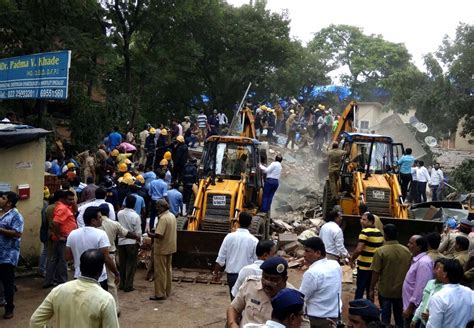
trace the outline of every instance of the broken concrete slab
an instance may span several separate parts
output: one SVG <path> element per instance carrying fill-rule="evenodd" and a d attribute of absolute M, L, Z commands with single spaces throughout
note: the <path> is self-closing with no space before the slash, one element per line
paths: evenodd
<path fill-rule="evenodd" d="M 283 244 L 282 250 L 284 250 L 287 254 L 295 250 L 302 245 L 297 241 L 295 241 L 284 245 Z"/>
<path fill-rule="evenodd" d="M 298 238 L 297 234 L 293 233 L 280 233 L 278 236 L 279 240 L 279 244 L 283 245 L 288 243 L 293 242 L 298 240 Z"/>

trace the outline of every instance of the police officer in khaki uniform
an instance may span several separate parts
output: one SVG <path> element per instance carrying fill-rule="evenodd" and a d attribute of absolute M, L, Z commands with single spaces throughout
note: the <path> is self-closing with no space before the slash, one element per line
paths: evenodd
<path fill-rule="evenodd" d="M 262 277 L 250 276 L 247 280 L 241 287 L 237 295 L 227 310 L 227 327 L 232 328 L 241 327 L 248 323 L 264 324 L 266 321 L 271 319 L 272 309 L 271 299 L 283 288 L 295 288 L 287 282 L 287 272 L 288 264 L 286 260 L 280 257 L 276 256 L 267 259 L 260 267 L 262 270 Z"/>
<path fill-rule="evenodd" d="M 334 142 L 332 145 L 332 149 L 328 151 L 328 173 L 331 192 L 333 198 L 337 198 L 337 181 L 339 177 L 339 172 L 341 161 L 341 157 L 347 153 L 346 151 L 338 149 L 338 142 Z"/>

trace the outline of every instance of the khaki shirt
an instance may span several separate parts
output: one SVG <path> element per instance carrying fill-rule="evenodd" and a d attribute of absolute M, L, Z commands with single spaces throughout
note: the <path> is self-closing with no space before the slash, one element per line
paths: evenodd
<path fill-rule="evenodd" d="M 271 319 L 272 310 L 273 310 L 271 303 L 271 298 L 264 292 L 261 281 L 261 277 L 254 276 L 250 276 L 240 288 L 238 294 L 232 302 L 231 305 L 241 316 L 240 326 L 243 326 L 248 323 L 264 324 L 266 321 Z M 286 288 L 295 288 L 287 282 Z"/>
<path fill-rule="evenodd" d="M 444 258 L 446 257 L 437 250 L 428 250 L 427 253 L 428 257 L 429 255 L 433 262 L 434 263 L 440 258 Z"/>
<path fill-rule="evenodd" d="M 455 260 L 458 260 L 462 267 L 464 268 L 469 259 L 470 255 L 468 251 L 458 251 L 460 252 L 455 252 L 453 255 Z"/>
<path fill-rule="evenodd" d="M 117 237 L 124 237 L 128 234 L 128 230 L 125 229 L 119 222 L 111 220 L 106 216 L 102 216 L 102 226 L 98 228 L 101 229 L 105 231 L 109 240 L 111 246 L 109 248 L 109 252 L 115 252 L 116 248 L 115 241 Z"/>
<path fill-rule="evenodd" d="M 116 311 L 116 307 L 114 299 L 110 293 L 102 289 L 98 282 L 94 279 L 83 277 L 79 277 L 78 279 L 67 282 L 56 287 L 50 292 L 42 303 L 33 314 L 30 320 L 29 327 L 34 328 L 45 327 L 50 319 L 54 317 L 55 322 L 54 326 L 59 328 L 80 327 L 80 328 L 119 327 Z"/>
<path fill-rule="evenodd" d="M 371 270 L 379 273 L 379 285 L 378 290 L 380 295 L 387 298 L 402 298 L 402 288 L 405 277 L 410 267 L 412 255 L 408 248 L 398 243 L 398 241 L 386 241 L 384 245 L 376 250 L 371 266 Z"/>
<path fill-rule="evenodd" d="M 473 250 L 474 248 L 474 239 L 469 237 L 469 235 L 464 233 L 460 231 L 453 231 L 455 232 L 450 232 L 446 235 L 445 233 L 441 234 L 441 242 L 439 247 L 438 250 L 447 257 L 452 259 L 453 257 L 454 259 L 455 247 L 455 240 L 457 236 L 463 236 L 469 239 L 470 243 L 469 251 Z"/>
<path fill-rule="evenodd" d="M 329 166 L 328 167 L 329 171 L 335 171 L 339 170 L 341 163 L 341 157 L 346 154 L 346 151 L 338 149 L 332 149 L 328 151 L 328 162 Z"/>
<path fill-rule="evenodd" d="M 175 253 L 177 249 L 177 233 L 176 218 L 170 211 L 166 211 L 160 215 L 158 223 L 154 233 L 156 233 L 163 236 L 163 239 L 155 239 L 153 244 L 154 246 L 154 254 L 167 255 Z"/>

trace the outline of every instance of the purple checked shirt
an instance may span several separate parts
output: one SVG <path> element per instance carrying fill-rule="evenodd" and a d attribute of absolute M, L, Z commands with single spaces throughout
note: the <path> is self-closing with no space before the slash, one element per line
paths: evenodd
<path fill-rule="evenodd" d="M 402 293 L 403 301 L 403 309 L 406 310 L 411 302 L 417 307 L 420 303 L 422 299 L 423 290 L 429 280 L 433 278 L 433 262 L 426 252 L 423 252 L 412 258 L 412 262 L 410 267 L 406 275 L 403 285 Z"/>

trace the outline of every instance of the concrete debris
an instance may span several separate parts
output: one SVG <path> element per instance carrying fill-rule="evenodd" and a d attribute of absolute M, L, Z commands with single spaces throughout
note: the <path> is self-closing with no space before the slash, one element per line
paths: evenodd
<path fill-rule="evenodd" d="M 318 235 L 316 228 L 312 228 L 310 229 L 305 230 L 300 234 L 298 236 L 298 240 L 303 240 L 303 241 L 312 237 L 317 237 Z"/>
<path fill-rule="evenodd" d="M 288 254 L 294 251 L 299 247 L 301 247 L 301 244 L 297 241 L 293 241 L 295 242 L 291 242 L 282 246 L 282 249 Z"/>
<path fill-rule="evenodd" d="M 301 258 L 291 261 L 288 262 L 288 266 L 289 268 L 293 268 L 298 267 L 304 264 L 304 259 L 302 258 Z"/>
<path fill-rule="evenodd" d="M 279 234 L 278 237 L 279 245 L 283 246 L 284 245 L 298 240 L 298 238 L 297 234 L 293 233 L 281 233 L 283 234 Z"/>

